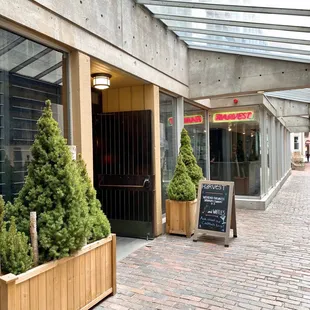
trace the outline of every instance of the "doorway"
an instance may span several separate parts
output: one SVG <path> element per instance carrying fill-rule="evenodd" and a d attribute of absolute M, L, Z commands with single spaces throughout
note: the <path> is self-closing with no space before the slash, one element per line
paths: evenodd
<path fill-rule="evenodd" d="M 94 185 L 97 191 L 97 196 L 101 203 L 103 210 L 107 216 L 111 224 L 112 232 L 120 236 L 150 239 L 154 238 L 154 198 L 155 190 L 154 183 L 152 141 L 152 111 L 148 110 L 141 111 L 116 112 L 106 113 L 96 113 L 93 117 L 94 173 Z"/>

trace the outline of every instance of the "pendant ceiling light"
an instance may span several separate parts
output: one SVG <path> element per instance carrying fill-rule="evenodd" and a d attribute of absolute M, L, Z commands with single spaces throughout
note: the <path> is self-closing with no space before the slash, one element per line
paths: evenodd
<path fill-rule="evenodd" d="M 109 74 L 103 73 L 96 73 L 91 75 L 92 77 L 92 86 L 97 89 L 102 90 L 106 89 L 110 87 L 110 78 L 113 77 Z"/>

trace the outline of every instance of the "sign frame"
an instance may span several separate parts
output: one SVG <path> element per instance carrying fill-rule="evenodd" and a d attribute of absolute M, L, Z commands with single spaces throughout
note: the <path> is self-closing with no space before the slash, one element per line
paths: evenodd
<path fill-rule="evenodd" d="M 211 180 L 204 180 L 199 182 L 198 197 L 197 201 L 196 216 L 195 230 L 193 240 L 195 242 L 197 242 L 199 234 L 203 234 L 216 237 L 220 237 L 224 238 L 224 246 L 229 248 L 230 230 L 233 229 L 233 238 L 237 238 L 236 210 L 235 201 L 234 182 L 230 182 Z M 200 229 L 198 227 L 199 223 L 200 207 L 201 201 L 202 185 L 204 184 L 216 185 L 218 184 L 224 186 L 229 186 L 228 201 L 227 213 L 226 226 L 226 231 L 224 232 L 212 231 L 214 230 Z"/>

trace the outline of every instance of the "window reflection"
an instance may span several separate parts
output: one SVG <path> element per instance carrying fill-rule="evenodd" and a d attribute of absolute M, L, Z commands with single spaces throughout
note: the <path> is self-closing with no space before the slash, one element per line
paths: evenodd
<path fill-rule="evenodd" d="M 41 115 L 45 100 L 50 99 L 52 102 L 53 116 L 59 123 L 62 130 L 63 128 L 63 108 L 61 104 L 62 78 L 62 68 L 63 54 L 59 52 L 10 32 L 0 28 L 0 193 L 4 196 L 5 200 L 12 200 L 22 188 L 27 171 L 27 167 L 31 160 L 30 148 L 37 132 L 36 122 Z"/>
<path fill-rule="evenodd" d="M 235 191 L 237 195 L 256 196 L 260 196 L 260 169 L 261 165 L 260 152 L 260 133 L 258 113 L 258 109 L 251 107 L 248 111 L 235 109 L 227 111 L 213 111 L 210 116 L 210 176 L 212 180 L 231 181 L 235 181 Z"/>

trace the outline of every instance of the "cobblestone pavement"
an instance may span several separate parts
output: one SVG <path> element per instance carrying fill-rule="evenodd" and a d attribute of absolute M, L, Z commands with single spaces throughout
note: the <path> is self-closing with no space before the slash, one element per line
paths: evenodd
<path fill-rule="evenodd" d="M 247 309 L 255 310 L 264 309 L 310 309 L 310 165 L 307 165 L 306 172 L 294 172 L 285 184 L 267 211 L 237 210 L 238 238 L 231 241 L 230 248 L 225 248 L 220 240 L 207 239 L 196 243 L 184 237 L 166 235 L 158 238 L 148 247 L 141 248 L 119 263 L 117 272 L 118 282 L 118 294 L 104 301 L 96 310 L 109 309 Z"/>

